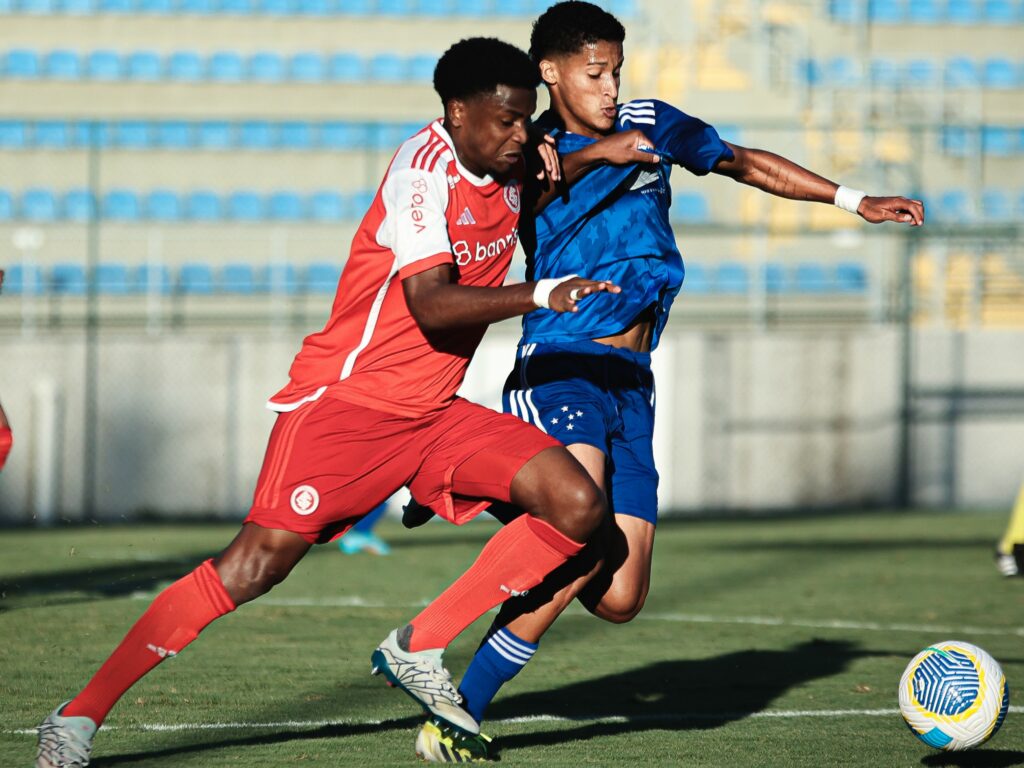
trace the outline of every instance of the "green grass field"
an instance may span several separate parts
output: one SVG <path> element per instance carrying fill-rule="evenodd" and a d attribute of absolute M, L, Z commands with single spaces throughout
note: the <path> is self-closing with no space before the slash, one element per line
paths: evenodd
<path fill-rule="evenodd" d="M 550 631 L 534 661 L 496 699 L 485 731 L 498 737 L 504 766 L 809 766 L 1024 765 L 1024 711 L 1013 711 L 993 741 L 973 753 L 937 754 L 913 738 L 896 713 L 896 685 L 909 658 L 931 642 L 953 637 L 981 644 L 1001 662 L 1015 694 L 1024 684 L 1024 580 L 1003 580 L 993 568 L 990 551 L 1006 520 L 1002 515 L 893 513 L 796 519 L 664 522 L 658 533 L 652 591 L 643 615 L 629 625 L 610 626 L 574 608 Z M 418 718 L 413 702 L 369 675 L 369 653 L 390 629 L 409 618 L 469 564 L 495 527 L 481 521 L 461 530 L 439 523 L 411 532 L 386 524 L 381 531 L 395 546 L 392 557 L 342 556 L 333 545 L 316 548 L 276 591 L 215 623 L 178 658 L 165 663 L 131 690 L 114 710 L 95 742 L 94 766 L 414 766 L 413 741 Z M 227 543 L 235 525 L 140 525 L 0 533 L 0 766 L 30 766 L 34 755 L 34 727 L 51 708 L 82 686 L 157 590 Z M 487 617 L 460 638 L 447 655 L 448 666 L 460 677 L 487 623 Z"/>

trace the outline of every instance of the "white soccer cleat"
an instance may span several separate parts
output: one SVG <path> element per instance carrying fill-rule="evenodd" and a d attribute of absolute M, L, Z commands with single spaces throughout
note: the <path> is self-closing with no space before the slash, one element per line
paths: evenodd
<path fill-rule="evenodd" d="M 64 717 L 59 714 L 68 702 L 64 702 L 46 718 L 38 728 L 38 748 L 35 768 L 84 768 L 89 765 L 93 738 L 97 729 L 96 723 L 90 718 L 82 716 L 76 717 Z"/>
<path fill-rule="evenodd" d="M 479 725 L 462 707 L 462 697 L 452 683 L 450 674 L 442 665 L 443 649 L 432 649 L 416 652 L 407 651 L 400 647 L 398 636 L 399 629 L 394 629 L 372 654 L 372 674 L 384 674 L 390 684 L 399 688 L 415 700 L 429 713 L 473 735 L 479 734 Z"/>

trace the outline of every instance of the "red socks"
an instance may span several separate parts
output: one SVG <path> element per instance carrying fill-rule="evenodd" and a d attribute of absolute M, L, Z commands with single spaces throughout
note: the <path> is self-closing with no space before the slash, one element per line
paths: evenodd
<path fill-rule="evenodd" d="M 2 469 L 13 444 L 13 437 L 11 429 L 8 427 L 0 427 L 0 469 Z"/>
<path fill-rule="evenodd" d="M 409 651 L 447 647 L 454 638 L 485 612 L 509 598 L 524 593 L 539 584 L 552 571 L 581 550 L 585 546 L 565 536 L 547 523 L 527 515 L 523 515 L 507 525 L 490 539 L 470 569 L 411 621 L 413 630 Z"/>
<path fill-rule="evenodd" d="M 191 643 L 206 626 L 219 617 L 234 610 L 236 606 L 226 591 L 212 563 L 208 560 L 161 592 L 86 686 L 60 713 L 64 716 L 87 716 L 100 725 L 118 699 L 137 681 L 168 656 L 174 656 Z"/>

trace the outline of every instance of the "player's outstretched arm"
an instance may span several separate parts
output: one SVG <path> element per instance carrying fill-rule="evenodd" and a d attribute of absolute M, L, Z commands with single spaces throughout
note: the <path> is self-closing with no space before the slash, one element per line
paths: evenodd
<path fill-rule="evenodd" d="M 724 159 L 715 166 L 714 172 L 778 196 L 793 199 L 833 204 L 856 213 L 870 223 L 890 221 L 917 226 L 924 224 L 924 207 L 921 201 L 896 196 L 890 197 L 871 196 L 843 187 L 776 154 L 762 150 L 747 148 L 727 143 L 735 156 L 731 159 Z"/>
<path fill-rule="evenodd" d="M 491 323 L 526 314 L 540 307 L 548 308 L 558 312 L 578 312 L 578 302 L 588 295 L 598 292 L 620 293 L 621 289 L 610 281 L 595 281 L 573 275 L 557 279 L 550 279 L 494 288 L 458 285 L 454 282 L 450 265 L 441 265 L 402 279 L 402 285 L 407 305 L 413 317 L 426 333 Z"/>

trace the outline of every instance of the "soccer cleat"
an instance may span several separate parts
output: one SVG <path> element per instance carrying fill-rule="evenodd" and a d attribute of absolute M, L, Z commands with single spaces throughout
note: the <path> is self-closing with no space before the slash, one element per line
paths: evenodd
<path fill-rule="evenodd" d="M 384 540 L 372 533 L 365 533 L 358 531 L 350 531 L 339 540 L 339 548 L 342 553 L 350 555 L 365 551 L 374 554 L 384 556 L 389 555 L 391 551 L 390 547 Z"/>
<path fill-rule="evenodd" d="M 402 525 L 410 530 L 421 526 L 428 522 L 433 518 L 435 513 L 427 506 L 422 505 L 411 497 L 409 503 L 402 507 Z"/>
<path fill-rule="evenodd" d="M 400 629 L 394 629 L 372 654 L 372 675 L 383 674 L 390 684 L 399 688 L 416 701 L 431 715 L 474 735 L 479 734 L 479 725 L 462 707 L 462 697 L 452 683 L 450 674 L 441 664 L 443 649 L 432 649 L 416 652 L 404 650 L 400 645 L 398 635 Z"/>
<path fill-rule="evenodd" d="M 1024 544 L 1015 544 L 1011 553 L 1004 553 L 997 547 L 995 551 L 995 558 L 997 570 L 1005 577 L 1014 577 L 1024 575 Z"/>
<path fill-rule="evenodd" d="M 416 755 L 427 762 L 450 763 L 484 762 L 490 759 L 490 737 L 483 734 L 469 734 L 438 718 L 431 718 L 424 723 L 416 738 Z"/>
<path fill-rule="evenodd" d="M 38 747 L 35 768 L 83 768 L 89 765 L 92 743 L 97 727 L 94 721 L 87 717 L 62 717 L 59 712 L 70 702 L 64 702 L 46 718 L 38 728 Z"/>

